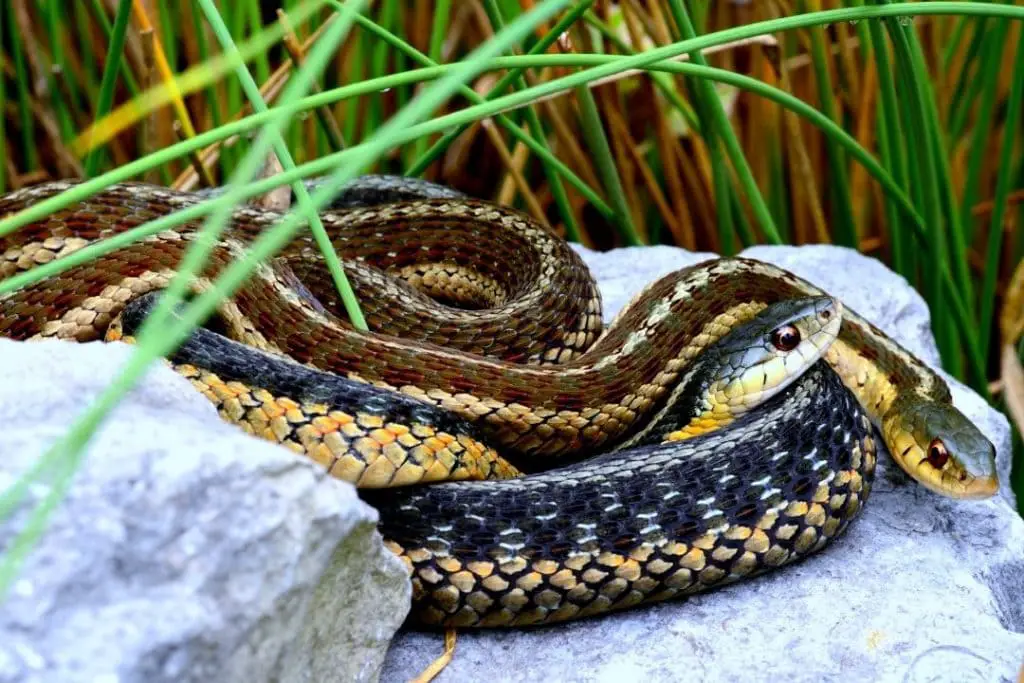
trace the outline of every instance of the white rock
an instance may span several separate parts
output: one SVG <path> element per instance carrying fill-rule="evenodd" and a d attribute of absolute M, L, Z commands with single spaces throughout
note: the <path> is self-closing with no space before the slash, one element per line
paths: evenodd
<path fill-rule="evenodd" d="M 436 679 L 440 683 L 459 681 L 679 681 L 989 681 L 1016 680 L 1024 660 L 1024 522 L 1012 507 L 1012 493 L 977 502 L 957 502 L 935 495 L 911 483 L 897 483 L 883 474 L 889 456 L 882 454 L 874 489 L 861 517 L 831 546 L 807 560 L 758 578 L 694 598 L 541 629 L 460 632 L 454 662 Z M 787 267 L 838 297 L 931 364 L 938 360 L 925 303 L 905 282 L 877 261 L 849 250 L 827 247 L 760 247 L 741 254 Z M 579 248 L 598 279 L 604 300 L 606 321 L 649 282 L 674 269 L 709 258 L 669 247 L 640 247 L 599 254 Z M 435 633 L 402 632 L 388 653 L 382 681 L 408 681 L 442 651 L 442 635 Z M 1008 421 L 959 383 L 953 383 L 954 401 L 997 446 L 1002 481 L 1007 482 L 1010 454 Z"/>
<path fill-rule="evenodd" d="M 326 475 L 320 467 L 277 446 L 249 436 L 219 419 L 211 404 L 168 368 L 156 366 L 138 389 L 114 411 L 93 440 L 68 494 L 23 566 L 8 598 L 0 604 L 0 682 L 37 682 L 277 681 L 376 680 L 387 644 L 407 612 L 411 588 L 401 563 L 383 547 L 376 532 L 377 512 L 359 500 L 353 487 Z M 57 342 L 17 343 L 0 339 L 0 489 L 7 489 L 79 415 L 82 409 L 116 376 L 130 350 L 127 346 Z M 10 522 L 0 525 L 0 549 L 7 550 L 28 517 L 30 504 L 24 503 Z M 45 483 L 32 487 L 28 502 L 39 502 L 49 489 Z M 69 464 L 60 460 L 47 473 L 68 472 Z"/>

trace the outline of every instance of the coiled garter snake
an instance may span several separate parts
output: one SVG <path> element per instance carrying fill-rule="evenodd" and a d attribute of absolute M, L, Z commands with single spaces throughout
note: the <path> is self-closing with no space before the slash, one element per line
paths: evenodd
<path fill-rule="evenodd" d="M 844 308 L 836 341 L 821 347 L 825 359 L 796 377 L 786 364 L 745 364 L 710 363 L 706 357 L 746 359 L 772 333 L 814 321 L 825 293 L 785 271 L 750 259 L 720 259 L 685 269 L 654 282 L 603 331 L 597 289 L 574 251 L 516 211 L 452 195 L 415 200 L 388 194 L 403 182 L 369 178 L 386 203 L 326 212 L 323 219 L 363 305 L 373 333 L 358 333 L 331 312 L 339 309 L 312 241 L 299 237 L 221 309 L 200 333 L 170 361 L 216 404 L 223 418 L 308 455 L 342 478 L 358 484 L 381 513 L 381 532 L 413 572 L 417 618 L 427 624 L 482 626 L 546 623 L 708 589 L 802 557 L 823 547 L 857 513 L 870 487 L 874 458 L 873 421 L 901 468 L 930 489 L 956 497 L 989 497 L 996 489 L 992 446 L 954 406 L 940 377 L 853 312 Z M 148 238 L 0 298 L 0 334 L 13 338 L 116 339 L 146 313 L 147 293 L 165 287 L 197 228 L 193 224 Z M 0 280 L 200 200 L 194 195 L 136 183 L 109 188 L 0 240 Z M 194 287 L 200 290 L 277 215 L 242 207 Z M 6 215 L 68 187 L 53 182 L 0 197 L 0 215 Z M 419 487 L 410 484 L 502 477 L 563 464 L 562 468 L 505 481 L 458 481 Z M 611 449 L 594 459 L 576 463 L 585 454 Z"/>

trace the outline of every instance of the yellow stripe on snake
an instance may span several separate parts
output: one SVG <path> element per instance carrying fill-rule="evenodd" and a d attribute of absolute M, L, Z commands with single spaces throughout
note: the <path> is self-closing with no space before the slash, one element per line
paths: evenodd
<path fill-rule="evenodd" d="M 222 418 L 314 459 L 333 475 L 354 483 L 381 514 L 380 533 L 408 567 L 414 584 L 413 618 L 431 626 L 505 626 L 557 622 L 696 593 L 755 575 L 817 552 L 845 529 L 867 499 L 875 469 L 875 427 L 900 467 L 928 489 L 957 498 L 991 497 L 998 488 L 992 444 L 957 410 L 942 379 L 868 322 L 804 280 L 769 264 L 746 259 L 718 259 L 681 270 L 652 283 L 603 330 L 600 297 L 585 265 L 568 245 L 517 211 L 462 197 L 428 184 L 368 176 L 322 218 L 367 315 L 370 333 L 356 331 L 346 321 L 311 237 L 299 236 L 230 300 L 168 360 L 216 405 Z M 194 240 L 199 226 L 191 223 L 147 238 L 0 297 L 0 335 L 16 339 L 129 340 Z M 0 281 L 200 201 L 197 195 L 141 184 L 116 185 L 0 239 Z M 255 208 L 239 208 L 192 289 L 199 292 L 280 216 Z M 70 186 L 53 182 L 0 197 L 0 217 L 13 214 Z"/>

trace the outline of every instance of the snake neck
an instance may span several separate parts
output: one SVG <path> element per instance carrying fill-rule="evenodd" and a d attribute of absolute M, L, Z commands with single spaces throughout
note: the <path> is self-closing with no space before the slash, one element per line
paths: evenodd
<path fill-rule="evenodd" d="M 874 425 L 885 432 L 884 425 L 893 421 L 892 417 L 895 413 L 906 410 L 913 411 L 915 403 L 933 405 L 950 405 L 952 400 L 948 387 L 937 374 L 858 314 L 848 309 L 844 313 L 844 318 L 839 337 L 826 353 L 826 359 L 865 409 Z M 885 440 L 890 446 L 895 442 L 890 433 Z"/>

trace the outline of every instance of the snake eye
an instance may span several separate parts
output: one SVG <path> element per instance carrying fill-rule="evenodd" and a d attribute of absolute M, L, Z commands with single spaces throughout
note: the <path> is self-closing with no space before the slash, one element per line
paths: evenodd
<path fill-rule="evenodd" d="M 936 469 L 942 469 L 949 460 L 949 454 L 945 446 L 941 440 L 937 438 L 930 443 L 927 454 L 927 459 L 930 465 Z"/>
<path fill-rule="evenodd" d="M 791 325 L 785 325 L 773 331 L 771 340 L 773 345 L 779 350 L 785 352 L 793 350 L 801 342 L 801 336 L 799 330 L 795 327 Z"/>

